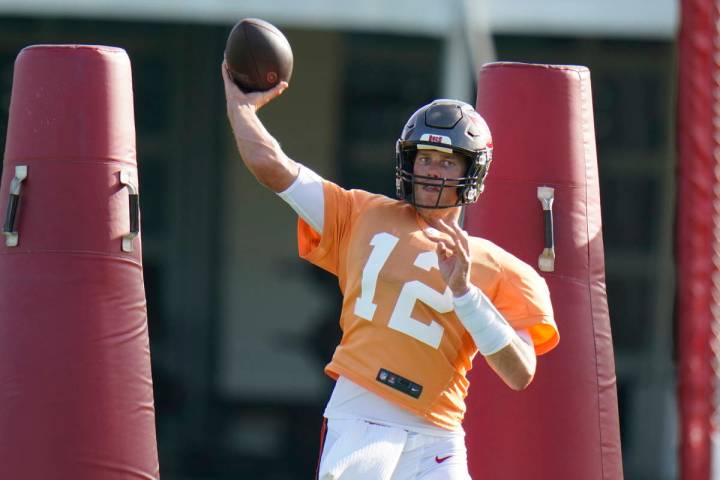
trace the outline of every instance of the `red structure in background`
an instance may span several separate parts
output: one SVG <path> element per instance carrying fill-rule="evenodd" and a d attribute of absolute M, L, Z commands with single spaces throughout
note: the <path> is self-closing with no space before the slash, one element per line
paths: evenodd
<path fill-rule="evenodd" d="M 527 390 L 520 393 L 509 390 L 479 359 L 472 371 L 466 426 L 471 474 L 474 478 L 500 480 L 532 479 L 537 480 L 581 479 L 586 480 L 619 480 L 623 478 L 614 359 L 606 296 L 600 201 L 590 77 L 587 67 L 494 63 L 480 69 L 476 109 L 485 117 L 494 135 L 494 158 L 486 189 L 477 204 L 467 210 L 466 226 L 469 232 L 496 243 L 536 268 L 545 246 L 546 215 L 538 198 L 538 186 L 554 188 L 553 215 L 556 258 L 553 271 L 541 272 L 549 286 L 560 334 L 559 347 L 539 359 L 536 378 Z"/>
<path fill-rule="evenodd" d="M 0 248 L 0 477 L 10 479 L 72 479 L 76 480 L 151 479 L 159 478 L 146 308 L 139 229 L 139 217 L 132 82 L 129 58 L 124 50 L 103 46 L 28 46 L 16 59 L 0 198 L 0 210 L 5 216 Z"/>
<path fill-rule="evenodd" d="M 678 119 L 677 130 L 678 160 L 676 232 L 678 349 L 678 391 L 680 418 L 680 471 L 682 480 L 711 480 L 712 458 L 713 417 L 715 413 L 716 359 L 713 349 L 718 323 L 720 295 L 718 287 L 720 216 L 720 69 L 718 65 L 720 53 L 718 29 L 720 4 L 713 0 L 683 0 L 679 45 Z"/>

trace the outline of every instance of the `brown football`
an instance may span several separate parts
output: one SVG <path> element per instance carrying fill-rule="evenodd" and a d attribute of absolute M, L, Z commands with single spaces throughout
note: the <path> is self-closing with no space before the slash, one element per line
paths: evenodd
<path fill-rule="evenodd" d="M 238 22 L 233 28 L 228 37 L 225 50 L 225 56 L 230 73 L 236 84 L 245 92 L 269 90 L 281 81 L 289 82 L 293 67 L 293 54 L 289 43 L 281 31 L 271 24 L 263 20 L 254 18 L 247 18 Z"/>

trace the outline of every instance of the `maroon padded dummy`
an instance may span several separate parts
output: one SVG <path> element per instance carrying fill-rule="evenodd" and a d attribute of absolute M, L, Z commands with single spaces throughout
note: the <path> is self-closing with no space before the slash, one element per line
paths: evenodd
<path fill-rule="evenodd" d="M 98 46 L 44 46 L 25 47 L 16 59 L 0 196 L 0 212 L 5 220 L 3 231 L 17 231 L 16 246 L 9 246 L 13 235 L 0 236 L 0 458 L 1 478 L 94 480 L 101 479 L 155 479 L 159 476 L 140 238 L 128 239 L 124 252 L 122 237 L 130 233 L 132 221 L 137 221 L 137 173 L 131 73 L 128 55 L 121 49 Z M 18 166 L 28 167 L 18 193 L 13 185 Z M 16 202 L 17 209 L 8 229 L 8 206 Z"/>
<path fill-rule="evenodd" d="M 478 358 L 472 373 L 466 422 L 470 467 L 473 478 L 500 480 L 618 480 L 622 478 L 621 456 L 613 350 L 606 297 L 599 189 L 589 70 L 583 67 L 496 63 L 484 66 L 479 73 L 477 110 L 487 121 L 493 134 L 494 159 L 483 195 L 467 213 L 466 226 L 469 232 L 493 241 L 537 269 L 545 244 L 545 217 L 536 191 L 541 185 L 554 188 L 553 216 L 556 259 L 553 272 L 541 272 L 549 287 L 561 339 L 556 349 L 539 358 L 535 381 L 523 392 L 512 391 Z"/>
<path fill-rule="evenodd" d="M 719 478 L 720 429 L 718 424 L 720 353 L 717 342 L 720 328 L 718 312 L 720 232 L 717 226 L 720 215 L 720 199 L 718 174 L 720 138 L 718 80 L 720 73 L 720 32 L 718 28 L 720 13 L 716 3 L 699 0 L 683 0 L 678 45 L 677 145 L 678 153 L 677 180 L 677 206 L 675 231 L 677 276 L 677 365 L 679 478 L 683 480 L 706 480 Z"/>

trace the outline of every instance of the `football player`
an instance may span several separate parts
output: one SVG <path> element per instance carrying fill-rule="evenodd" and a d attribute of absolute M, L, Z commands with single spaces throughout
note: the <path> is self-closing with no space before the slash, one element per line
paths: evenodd
<path fill-rule="evenodd" d="M 289 158 L 259 120 L 255 112 L 286 89 L 286 82 L 266 92 L 243 93 L 231 80 L 223 64 L 228 117 L 243 161 L 259 182 L 274 191 L 298 213 L 298 240 L 300 256 L 337 276 L 343 297 L 341 318 L 342 339 L 325 371 L 337 381 L 324 413 L 323 441 L 317 479 L 470 479 L 462 423 L 469 384 L 466 375 L 478 351 L 509 388 L 522 391 L 533 379 L 537 355 L 553 349 L 559 339 L 546 284 L 533 268 L 487 240 L 468 235 L 458 224 L 462 206 L 477 201 L 491 164 L 493 147 L 489 127 L 472 106 L 456 100 L 437 100 L 419 109 L 407 122 L 396 145 L 396 199 L 359 190 L 345 190 Z"/>

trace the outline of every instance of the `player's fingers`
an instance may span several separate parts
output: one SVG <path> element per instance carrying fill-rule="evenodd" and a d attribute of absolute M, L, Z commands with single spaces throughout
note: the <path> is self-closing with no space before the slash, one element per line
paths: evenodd
<path fill-rule="evenodd" d="M 454 250 L 454 245 L 451 239 L 446 238 L 439 236 L 441 235 L 436 234 L 429 230 L 425 230 L 425 234 L 428 239 L 437 243 L 442 241 L 446 246 L 448 248 Z"/>
<path fill-rule="evenodd" d="M 230 87 L 234 86 L 229 73 L 227 64 L 224 60 L 221 65 L 221 73 L 225 87 L 226 91 L 228 91 Z"/>
<path fill-rule="evenodd" d="M 455 235 L 453 231 L 444 223 L 442 219 L 439 219 L 433 223 L 433 227 L 435 227 L 438 231 L 443 233 L 447 235 L 452 239 L 454 240 Z"/>
<path fill-rule="evenodd" d="M 224 60 L 221 66 L 221 72 L 223 80 L 226 96 L 226 98 L 231 99 L 238 102 L 243 102 L 247 100 L 245 94 L 234 82 L 229 72 L 228 67 Z"/>
<path fill-rule="evenodd" d="M 436 249 L 438 256 L 442 259 L 446 259 L 452 256 L 452 250 L 448 248 L 447 244 L 446 242 L 438 241 L 436 244 Z"/>
<path fill-rule="evenodd" d="M 442 219 L 438 219 L 437 225 L 441 231 L 451 238 L 454 245 L 454 250 L 459 254 L 465 255 L 466 252 L 464 252 L 461 246 L 461 240 L 457 232 L 453 229 Z"/>
<path fill-rule="evenodd" d="M 268 90 L 262 94 L 262 104 L 264 105 L 274 98 L 280 96 L 285 90 L 288 86 L 287 82 L 280 82 L 272 88 Z"/>
<path fill-rule="evenodd" d="M 445 252 L 445 256 L 450 256 L 454 251 L 454 245 L 448 240 L 441 237 L 429 237 L 431 241 L 436 243 L 438 249 L 442 249 L 443 252 Z"/>
<path fill-rule="evenodd" d="M 470 251 L 469 242 L 469 236 L 466 231 L 461 228 L 457 220 L 453 220 L 450 224 L 451 228 L 455 231 L 460 242 L 459 242 L 465 254 L 469 257 L 469 249 Z"/>
<path fill-rule="evenodd" d="M 465 247 L 462 242 L 463 239 L 461 234 L 456 230 L 451 227 L 448 223 L 442 220 L 439 220 L 439 225 L 442 229 L 446 231 L 448 236 L 452 239 L 453 243 L 453 251 L 455 255 L 456 253 L 458 259 L 465 265 L 469 264 L 469 258 L 470 258 L 468 250 Z"/>
<path fill-rule="evenodd" d="M 448 234 L 452 233 L 452 231 L 442 219 L 438 219 L 433 222 L 433 227 L 437 228 L 440 231 L 444 233 Z"/>
<path fill-rule="evenodd" d="M 439 243 L 436 243 L 436 252 L 439 258 L 444 259 L 446 256 L 444 247 Z"/>
<path fill-rule="evenodd" d="M 439 238 L 436 241 L 437 244 L 442 246 L 443 248 L 449 252 L 455 251 L 454 250 L 454 245 L 450 242 L 444 239 Z"/>
<path fill-rule="evenodd" d="M 254 102 L 258 109 L 270 102 L 270 101 L 283 93 L 288 87 L 288 82 L 283 81 L 274 87 L 266 91 L 259 94 L 260 96 L 256 102 Z"/>

